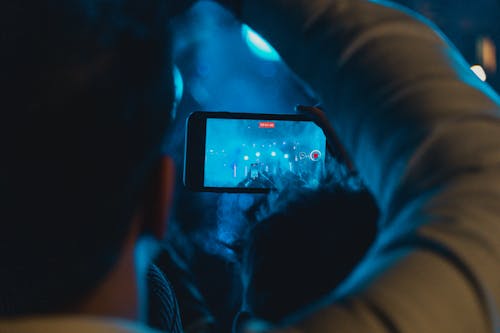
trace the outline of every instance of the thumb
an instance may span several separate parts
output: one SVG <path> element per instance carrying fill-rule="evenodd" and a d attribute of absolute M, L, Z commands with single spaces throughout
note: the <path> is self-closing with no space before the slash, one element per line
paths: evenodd
<path fill-rule="evenodd" d="M 329 144 L 328 147 L 332 155 L 340 159 L 348 168 L 351 172 L 355 172 L 354 165 L 341 142 L 340 141 L 334 129 L 325 112 L 321 108 L 317 106 L 312 106 L 298 105 L 294 108 L 296 112 L 301 113 L 307 116 L 319 126 L 324 132 L 326 137 Z"/>

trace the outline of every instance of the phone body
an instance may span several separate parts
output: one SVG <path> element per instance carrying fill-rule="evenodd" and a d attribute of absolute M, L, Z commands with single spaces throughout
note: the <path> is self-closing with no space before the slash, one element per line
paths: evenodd
<path fill-rule="evenodd" d="M 212 111 L 195 111 L 187 118 L 183 177 L 184 185 L 190 190 L 200 192 L 259 193 L 266 193 L 287 181 L 292 181 L 300 186 L 317 186 L 324 171 L 327 154 L 326 138 L 322 129 L 306 116 L 298 114 L 277 114 Z"/>

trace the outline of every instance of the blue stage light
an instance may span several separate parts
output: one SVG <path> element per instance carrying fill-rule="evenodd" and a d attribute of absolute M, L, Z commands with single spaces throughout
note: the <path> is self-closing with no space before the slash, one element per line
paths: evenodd
<path fill-rule="evenodd" d="M 174 66 L 173 74 L 174 76 L 175 96 L 175 100 L 176 104 L 179 104 L 181 100 L 184 93 L 184 82 L 182 76 L 178 67 Z"/>
<path fill-rule="evenodd" d="M 261 58 L 265 60 L 272 61 L 277 61 L 281 60 L 281 58 L 277 51 L 265 40 L 247 25 L 242 25 L 242 35 L 250 49 L 254 54 Z"/>

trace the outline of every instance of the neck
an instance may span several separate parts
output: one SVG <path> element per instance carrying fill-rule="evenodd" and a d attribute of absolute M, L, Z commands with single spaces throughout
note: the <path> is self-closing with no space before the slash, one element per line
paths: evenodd
<path fill-rule="evenodd" d="M 138 234 L 137 230 L 132 230 L 125 241 L 120 257 L 111 271 L 101 282 L 87 299 L 79 306 L 78 311 L 81 314 L 102 317 L 116 317 L 135 321 L 139 319 L 139 285 L 136 261 L 136 255 L 135 251 Z"/>

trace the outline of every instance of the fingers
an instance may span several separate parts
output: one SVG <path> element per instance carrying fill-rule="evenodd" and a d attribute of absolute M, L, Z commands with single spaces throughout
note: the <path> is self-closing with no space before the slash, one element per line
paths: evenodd
<path fill-rule="evenodd" d="M 319 107 L 313 106 L 298 105 L 294 108 L 296 112 L 304 114 L 311 118 L 317 125 L 324 129 L 329 126 L 329 121 L 325 113 Z"/>
<path fill-rule="evenodd" d="M 329 144 L 328 147 L 330 152 L 333 156 L 338 158 L 345 163 L 348 168 L 351 172 L 355 172 L 354 165 L 348 155 L 340 141 L 336 133 L 325 112 L 318 106 L 313 106 L 297 105 L 295 108 L 296 112 L 304 114 L 314 121 L 318 126 L 322 128 Z"/>

